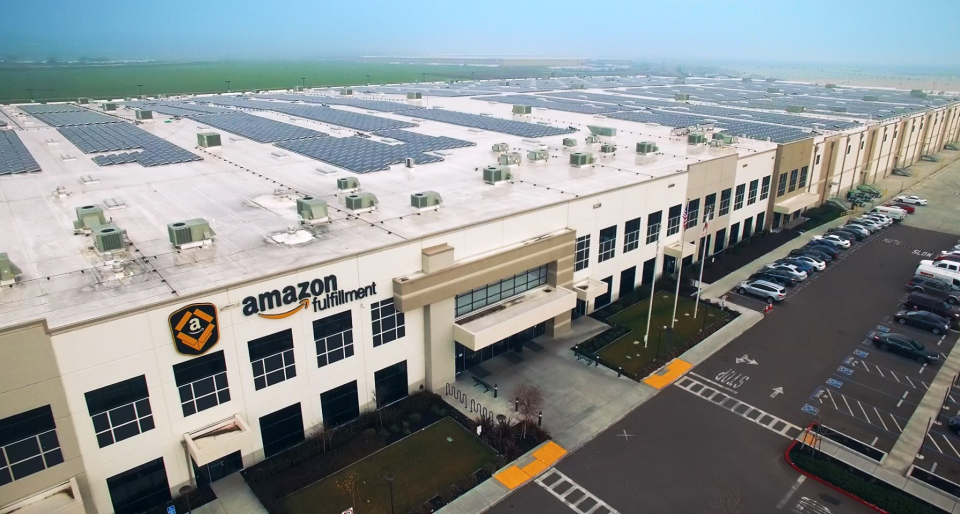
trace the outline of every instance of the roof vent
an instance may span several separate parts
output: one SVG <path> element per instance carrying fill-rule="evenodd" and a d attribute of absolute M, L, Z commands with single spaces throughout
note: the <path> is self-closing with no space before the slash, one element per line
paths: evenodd
<path fill-rule="evenodd" d="M 585 143 L 589 145 L 590 144 L 596 144 L 600 142 L 600 138 L 599 137 L 594 135 L 590 135 L 585 138 Z"/>
<path fill-rule="evenodd" d="M 586 152 L 578 152 L 570 154 L 570 164 L 575 167 L 583 167 L 592 165 L 594 162 L 594 157 L 592 153 Z"/>
<path fill-rule="evenodd" d="M 648 141 L 638 142 L 636 145 L 636 153 L 640 154 L 656 153 L 659 149 L 655 143 Z"/>
<path fill-rule="evenodd" d="M 112 210 L 123 209 L 128 206 L 121 200 L 114 198 L 108 198 L 103 201 L 108 210 Z"/>
<path fill-rule="evenodd" d="M 513 105 L 512 110 L 512 114 L 523 115 L 530 115 L 532 112 L 532 107 L 528 105 Z"/>
<path fill-rule="evenodd" d="M 549 152 L 545 149 L 539 149 L 537 150 L 532 150 L 528 151 L 527 155 L 529 160 L 533 162 L 543 162 L 549 159 Z"/>
<path fill-rule="evenodd" d="M 328 213 L 327 204 L 325 200 L 309 196 L 297 199 L 296 203 L 297 211 L 301 219 L 303 224 L 313 224 L 325 222 L 329 220 Z"/>
<path fill-rule="evenodd" d="M 126 245 L 125 240 L 125 231 L 121 229 L 117 226 L 112 224 L 104 224 L 93 229 L 94 243 L 96 248 L 100 253 L 124 249 Z"/>
<path fill-rule="evenodd" d="M 103 208 L 97 205 L 87 205 L 76 208 L 77 219 L 73 222 L 75 233 L 84 232 L 89 232 L 95 227 L 106 224 L 106 219 L 104 215 Z"/>
<path fill-rule="evenodd" d="M 421 193 L 415 193 L 411 195 L 411 205 L 416 208 L 422 210 L 434 210 L 439 208 L 442 203 L 442 199 L 439 193 L 434 191 L 425 191 Z"/>
<path fill-rule="evenodd" d="M 91 175 L 82 175 L 80 178 L 83 183 L 86 184 L 95 184 L 101 182 L 96 178 Z"/>
<path fill-rule="evenodd" d="M 117 109 L 117 104 L 115 103 L 110 102 L 106 102 L 100 105 L 104 111 L 116 111 Z"/>
<path fill-rule="evenodd" d="M 521 164 L 521 154 L 517 152 L 511 152 L 500 155 L 498 159 L 499 164 L 508 166 Z"/>
<path fill-rule="evenodd" d="M 600 153 L 605 154 L 611 154 L 615 152 L 617 147 L 615 145 L 607 143 L 605 143 L 601 145 L 600 149 Z"/>
<path fill-rule="evenodd" d="M 354 177 L 346 177 L 342 178 L 337 178 L 337 187 L 339 191 L 346 192 L 352 192 L 356 191 L 360 189 L 360 183 L 358 178 Z"/>
<path fill-rule="evenodd" d="M 687 101 L 691 98 L 689 94 L 678 93 L 674 95 L 674 99 L 678 101 Z"/>
<path fill-rule="evenodd" d="M 406 157 L 404 161 L 404 164 L 406 168 L 414 168 L 415 166 L 415 159 L 410 157 Z"/>
<path fill-rule="evenodd" d="M 483 179 L 486 184 L 496 185 L 502 182 L 507 181 L 513 178 L 511 173 L 508 167 L 496 166 L 488 166 L 483 169 Z"/>
<path fill-rule="evenodd" d="M 509 151 L 509 145 L 506 143 L 497 143 L 493 145 L 492 146 L 492 151 L 494 152 L 501 153 Z"/>
<path fill-rule="evenodd" d="M 692 133 L 688 135 L 688 145 L 694 145 L 702 144 L 706 141 L 704 134 L 700 133 Z"/>
<path fill-rule="evenodd" d="M 140 120 L 152 120 L 153 116 L 152 111 L 148 110 L 137 109 L 135 112 L 135 119 Z"/>
<path fill-rule="evenodd" d="M 600 126 L 588 125 L 589 130 L 590 130 L 592 135 L 598 136 L 611 137 L 616 137 L 617 133 L 617 129 L 613 127 L 606 127 Z"/>
<path fill-rule="evenodd" d="M 221 137 L 219 133 L 213 132 L 203 132 L 197 134 L 198 146 L 205 148 L 216 147 L 221 146 Z"/>
<path fill-rule="evenodd" d="M 410 100 L 421 100 L 422 98 L 422 92 L 408 92 L 407 95 L 407 99 Z"/>
<path fill-rule="evenodd" d="M 367 212 L 375 210 L 379 202 L 374 194 L 369 192 L 363 192 L 349 195 L 345 199 L 347 209 L 357 213 Z"/>
<path fill-rule="evenodd" d="M 209 223 L 205 219 L 200 218 L 167 224 L 169 238 L 170 242 L 178 249 L 184 249 L 201 246 L 212 242 L 215 233 L 210 227 Z"/>
<path fill-rule="evenodd" d="M 574 138 L 563 138 L 563 146 L 566 147 L 576 147 L 577 145 L 577 140 Z"/>
<path fill-rule="evenodd" d="M 352 88 L 346 87 L 345 87 L 341 89 L 340 94 L 346 96 L 353 95 L 353 91 Z"/>
<path fill-rule="evenodd" d="M 0 286 L 4 286 L 13 284 L 19 280 L 22 270 L 13 263 L 10 260 L 7 253 L 0 253 Z"/>
<path fill-rule="evenodd" d="M 721 132 L 715 132 L 712 136 L 713 140 L 725 145 L 729 145 L 734 143 L 734 137 L 729 134 Z"/>

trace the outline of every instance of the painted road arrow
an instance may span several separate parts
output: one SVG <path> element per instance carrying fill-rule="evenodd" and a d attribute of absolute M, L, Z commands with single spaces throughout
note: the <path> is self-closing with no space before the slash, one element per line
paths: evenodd
<path fill-rule="evenodd" d="M 782 394 L 784 392 L 782 387 L 778 387 L 771 390 L 773 391 L 770 396 L 771 398 L 775 398 L 777 395 Z"/>
<path fill-rule="evenodd" d="M 750 358 L 746 354 L 741 357 L 736 358 L 736 363 L 747 363 L 753 365 L 758 365 L 757 361 Z"/>

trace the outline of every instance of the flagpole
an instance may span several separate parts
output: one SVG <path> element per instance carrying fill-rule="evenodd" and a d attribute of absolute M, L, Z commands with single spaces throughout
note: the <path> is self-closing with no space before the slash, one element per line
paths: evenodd
<path fill-rule="evenodd" d="M 660 239 L 658 234 L 655 257 L 655 261 L 651 286 L 651 290 L 648 311 L 648 316 L 645 336 L 644 337 L 644 347 L 646 350 L 648 341 L 652 317 L 652 308 L 654 300 L 655 290 L 657 275 L 656 271 L 658 270 L 657 262 L 659 258 Z"/>
<path fill-rule="evenodd" d="M 702 279 L 708 248 L 703 248 L 700 271 L 697 288 L 697 294 L 694 315 L 694 319 L 697 318 L 699 302 L 702 288 Z M 713 212 L 712 208 L 708 214 L 708 219 L 704 221 L 703 234 L 703 238 L 707 234 L 709 221 L 711 221 L 713 217 Z M 705 241 L 701 244 L 706 244 L 706 239 Z"/>
<path fill-rule="evenodd" d="M 687 199 L 683 207 L 681 220 L 680 243 L 680 254 L 677 265 L 677 280 L 673 312 L 673 315 L 671 319 L 671 329 L 675 328 L 677 306 L 678 304 L 679 292 L 681 280 L 684 246 L 685 245 L 684 236 L 685 228 L 687 224 L 687 220 L 684 214 L 688 214 L 689 199 Z"/>

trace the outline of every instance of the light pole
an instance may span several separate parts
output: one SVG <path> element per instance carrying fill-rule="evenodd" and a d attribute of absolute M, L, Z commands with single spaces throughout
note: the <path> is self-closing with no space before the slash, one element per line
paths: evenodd
<path fill-rule="evenodd" d="M 190 505 L 190 500 L 189 496 L 193 489 L 190 485 L 183 485 L 179 490 L 179 494 L 186 499 L 187 507 L 187 513 L 192 512 L 192 509 Z"/>
<path fill-rule="evenodd" d="M 697 295 L 694 314 L 694 319 L 696 319 L 698 312 L 698 308 L 702 287 L 702 279 L 704 266 L 707 256 L 707 248 L 701 248 L 701 265 L 697 288 Z M 704 241 L 703 245 L 707 244 L 705 238 L 706 236 L 709 223 L 713 218 L 713 209 L 711 208 L 707 215 L 702 232 L 702 238 Z"/>
<path fill-rule="evenodd" d="M 656 283 L 658 264 L 660 252 L 659 223 L 656 230 L 658 231 L 653 270 L 650 287 L 651 289 L 649 301 L 647 323 L 644 338 L 644 346 L 646 349 L 647 346 L 652 318 L 652 309 L 655 296 Z"/>
<path fill-rule="evenodd" d="M 231 80 L 225 80 L 225 82 L 227 86 L 227 91 L 228 93 L 231 92 L 230 87 Z"/>
<path fill-rule="evenodd" d="M 685 229 L 688 223 L 687 216 L 689 213 L 689 199 L 686 199 L 682 211 L 680 231 L 680 254 L 677 260 L 677 267 L 676 288 L 674 301 L 673 314 L 671 320 L 671 328 L 675 327 L 677 307 L 679 296 L 679 292 L 681 281 L 685 244 L 684 237 Z"/>
<path fill-rule="evenodd" d="M 302 89 L 305 89 L 305 77 L 301 77 L 302 87 Z"/>
<path fill-rule="evenodd" d="M 658 331 L 658 336 L 657 347 L 656 356 L 655 360 L 659 360 L 660 347 L 662 331 L 667 330 L 668 330 L 668 328 L 665 324 L 663 327 L 656 327 Z"/>
<path fill-rule="evenodd" d="M 391 510 L 391 514 L 395 514 L 394 506 L 393 487 L 393 483 L 395 479 L 395 475 L 392 473 L 387 473 L 384 478 L 388 481 L 389 485 L 390 492 Z"/>
<path fill-rule="evenodd" d="M 366 74 L 366 85 L 369 86 L 370 84 L 370 74 Z"/>
<path fill-rule="evenodd" d="M 502 447 L 503 426 L 506 419 L 506 416 L 502 414 L 498 414 L 496 417 L 499 425 L 499 449 L 502 455 L 503 452 Z"/>
<path fill-rule="evenodd" d="M 139 90 L 139 94 L 141 97 L 143 96 L 142 91 L 142 84 L 138 84 L 137 86 Z"/>
<path fill-rule="evenodd" d="M 31 88 L 26 89 L 30 92 L 31 102 L 34 102 L 34 96 L 33 92 L 34 90 L 35 89 Z"/>

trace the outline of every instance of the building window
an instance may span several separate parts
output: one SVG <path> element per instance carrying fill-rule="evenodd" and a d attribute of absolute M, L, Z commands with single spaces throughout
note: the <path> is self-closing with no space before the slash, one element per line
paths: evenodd
<path fill-rule="evenodd" d="M 349 310 L 313 321 L 313 329 L 316 346 L 318 367 L 322 367 L 350 357 L 354 355 L 354 343 L 352 333 L 352 314 Z"/>
<path fill-rule="evenodd" d="M 719 211 L 719 216 L 723 216 L 728 214 L 730 209 L 730 202 L 732 189 L 728 188 L 721 192 L 721 197 Z"/>
<path fill-rule="evenodd" d="M 762 178 L 760 194 L 760 200 L 766 200 L 769 196 L 769 194 L 771 179 L 770 175 Z"/>
<path fill-rule="evenodd" d="M 892 137 L 894 139 L 896 139 L 897 135 L 897 130 L 894 130 Z"/>
<path fill-rule="evenodd" d="M 797 187 L 799 170 L 795 169 L 790 172 L 789 192 L 793 192 Z"/>
<path fill-rule="evenodd" d="M 706 223 L 710 214 L 714 211 L 716 202 L 716 193 L 713 193 L 706 196 L 704 206 L 703 221 Z"/>
<path fill-rule="evenodd" d="M 296 376 L 293 347 L 292 329 L 288 329 L 283 331 L 253 340 L 248 343 L 249 353 L 253 371 L 255 389 L 259 390 Z"/>
<path fill-rule="evenodd" d="M 359 415 L 359 401 L 357 381 L 353 381 L 324 392 L 320 394 L 321 408 L 324 427 L 333 427 L 338 426 L 357 418 Z"/>
<path fill-rule="evenodd" d="M 678 233 L 680 229 L 680 223 L 681 217 L 682 205 L 677 205 L 669 208 L 668 219 L 668 223 L 666 235 L 669 236 Z"/>
<path fill-rule="evenodd" d="M 864 149 L 865 145 L 865 141 L 863 141 L 861 140 L 859 149 L 862 150 Z"/>
<path fill-rule="evenodd" d="M 714 242 L 714 254 L 721 252 L 724 249 L 726 241 L 726 228 L 716 231 Z"/>
<path fill-rule="evenodd" d="M 690 228 L 695 226 L 698 224 L 699 212 L 700 199 L 695 199 L 688 202 L 686 221 L 686 228 Z"/>
<path fill-rule="evenodd" d="M 106 479 L 115 514 L 132 514 L 147 511 L 153 507 L 161 505 L 172 500 L 162 457 Z"/>
<path fill-rule="evenodd" d="M 815 165 L 819 165 L 820 164 L 821 156 L 820 154 L 817 154 L 815 160 Z"/>
<path fill-rule="evenodd" d="M 755 203 L 757 199 L 759 183 L 759 179 L 750 182 L 749 187 L 747 205 L 751 205 Z"/>
<path fill-rule="evenodd" d="M 661 227 L 662 211 L 658 211 L 649 215 L 648 214 L 646 244 L 650 244 L 659 240 L 659 238 Z"/>
<path fill-rule="evenodd" d="M 623 252 L 626 253 L 636 249 L 639 245 L 639 238 L 641 227 L 641 219 L 640 217 L 627 221 L 625 225 L 625 231 Z"/>
<path fill-rule="evenodd" d="M 781 197 L 786 193 L 787 179 L 787 174 L 786 172 L 779 175 L 778 180 L 778 186 L 777 197 Z"/>
<path fill-rule="evenodd" d="M 808 174 L 808 166 L 803 166 L 800 171 L 799 184 L 799 188 L 805 188 L 807 184 Z"/>
<path fill-rule="evenodd" d="M 579 271 L 588 267 L 589 263 L 590 234 L 576 238 L 575 271 Z"/>
<path fill-rule="evenodd" d="M 261 437 L 263 444 L 264 457 L 270 457 L 305 440 L 301 406 L 299 402 L 259 418 Z"/>
<path fill-rule="evenodd" d="M 183 413 L 185 417 L 229 401 L 230 397 L 226 372 L 226 367 L 223 350 L 196 358 L 173 366 L 176 384 L 178 388 Z"/>
<path fill-rule="evenodd" d="M 0 420 L 0 486 L 33 474 L 63 462 L 63 458 L 58 439 L 52 409 L 47 405 Z"/>
<path fill-rule="evenodd" d="M 85 399 L 95 430 L 100 449 L 155 428 L 149 401 L 149 395 L 145 375 L 134 378 L 85 393 Z"/>
<path fill-rule="evenodd" d="M 603 262 L 614 257 L 615 253 L 617 227 L 615 225 L 601 230 L 599 236 L 600 238 L 598 262 Z"/>
<path fill-rule="evenodd" d="M 474 311 L 514 296 L 547 283 L 547 266 L 545 265 L 522 272 L 510 277 L 456 296 L 455 300 L 456 316 L 460 317 Z"/>
<path fill-rule="evenodd" d="M 736 185 L 736 189 L 734 201 L 734 211 L 741 209 L 743 207 L 746 184 Z"/>
<path fill-rule="evenodd" d="M 407 363 L 405 360 L 375 372 L 374 376 L 375 380 L 375 392 L 377 408 L 381 408 L 407 397 L 408 391 Z"/>
<path fill-rule="evenodd" d="M 853 146 L 848 144 L 846 151 L 847 156 L 850 152 L 852 147 Z"/>
<path fill-rule="evenodd" d="M 886 142 L 888 138 L 888 136 L 885 132 L 883 136 L 882 142 Z"/>
<path fill-rule="evenodd" d="M 405 336 L 405 320 L 404 313 L 398 312 L 395 308 L 393 298 L 374 303 L 371 305 L 371 315 L 373 331 L 373 345 L 375 347 L 388 343 Z"/>

